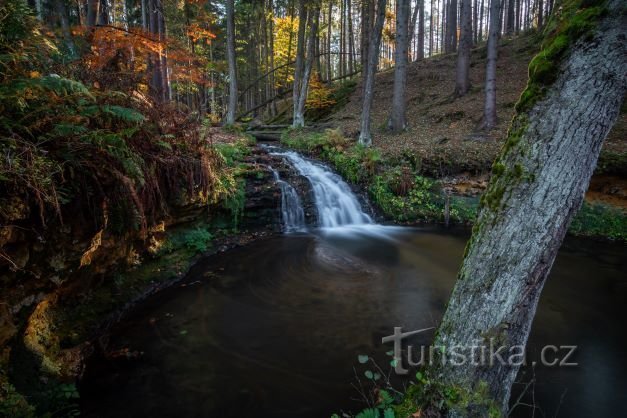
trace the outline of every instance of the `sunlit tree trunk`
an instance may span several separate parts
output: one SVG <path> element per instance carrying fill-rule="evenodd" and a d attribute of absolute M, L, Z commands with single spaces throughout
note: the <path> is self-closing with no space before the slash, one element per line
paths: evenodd
<path fill-rule="evenodd" d="M 393 91 L 392 107 L 388 125 L 388 129 L 396 133 L 403 131 L 406 127 L 406 110 L 405 95 L 407 75 L 408 48 L 408 26 L 409 0 L 398 0 L 397 6 L 396 25 L 396 37 L 394 82 Z"/>
<path fill-rule="evenodd" d="M 461 19 L 461 33 L 460 42 L 457 59 L 456 80 L 454 95 L 458 97 L 464 96 L 469 91 L 470 87 L 469 69 L 470 65 L 470 58 L 472 43 L 472 0 L 461 0 L 462 4 Z"/>
<path fill-rule="evenodd" d="M 386 0 L 378 0 L 377 4 L 376 19 L 375 24 L 370 33 L 368 56 L 364 81 L 363 100 L 360 127 L 359 143 L 366 146 L 370 146 L 372 142 L 370 130 L 371 109 L 374 93 L 374 82 L 377 69 L 382 32 L 385 19 L 386 5 Z"/>
<path fill-rule="evenodd" d="M 621 0 L 609 0 L 607 10 L 593 32 L 571 41 L 561 58 L 555 57 L 548 65 L 556 65 L 551 74 L 534 75 L 536 61 L 530 65 L 531 81 L 517 106 L 518 112 L 513 121 L 502 154 L 495 163 L 492 178 L 483 197 L 478 217 L 450 300 L 435 339 L 435 346 L 450 347 L 488 346 L 492 341 L 507 348 L 526 345 L 542 289 L 571 220 L 581 206 L 603 142 L 617 117 L 627 89 L 627 46 L 627 16 L 620 11 L 624 4 Z M 492 365 L 487 362 L 466 362 L 462 367 L 436 362 L 433 372 L 446 384 L 473 390 L 482 382 L 487 385 L 489 394 L 506 413 L 511 389 L 519 368 L 516 364 L 503 364 L 496 360 Z M 488 416 L 482 406 L 472 405 L 472 416 Z"/>
<path fill-rule="evenodd" d="M 234 6 L 234 0 L 226 0 L 227 38 L 227 55 L 229 79 L 229 90 L 228 105 L 226 117 L 226 123 L 229 125 L 234 123 L 236 115 L 238 99 L 237 76 L 235 42 L 235 29 Z"/>
<path fill-rule="evenodd" d="M 298 124 L 297 117 L 301 87 L 301 80 L 303 69 L 305 49 L 305 33 L 307 21 L 307 11 L 304 0 L 299 0 L 299 5 L 298 9 L 299 21 L 297 39 L 297 44 L 293 88 L 293 126 L 295 127 L 299 126 Z"/>
<path fill-rule="evenodd" d="M 305 60 L 303 73 L 301 81 L 301 89 L 298 100 L 298 105 L 294 115 L 294 127 L 303 127 L 305 123 L 304 117 L 306 101 L 308 94 L 309 83 L 313 65 L 315 52 L 315 42 L 317 35 L 318 29 L 320 8 L 319 4 L 316 4 L 314 10 L 309 12 L 309 34 L 307 46 L 307 55 Z"/>

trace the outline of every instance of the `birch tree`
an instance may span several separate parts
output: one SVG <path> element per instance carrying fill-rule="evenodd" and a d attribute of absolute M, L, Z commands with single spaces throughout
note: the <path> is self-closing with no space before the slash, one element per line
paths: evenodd
<path fill-rule="evenodd" d="M 366 146 L 370 146 L 372 142 L 370 130 L 371 109 L 373 100 L 375 75 L 377 70 L 378 60 L 383 26 L 385 21 L 386 4 L 386 0 L 377 0 L 376 20 L 374 26 L 370 32 L 370 38 L 368 46 L 368 54 L 367 63 L 365 69 L 362 110 L 360 126 L 359 143 Z"/>

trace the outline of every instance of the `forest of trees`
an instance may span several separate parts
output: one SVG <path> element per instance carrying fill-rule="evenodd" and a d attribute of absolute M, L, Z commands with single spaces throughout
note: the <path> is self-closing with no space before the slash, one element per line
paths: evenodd
<path fill-rule="evenodd" d="M 345 204 L 342 198 L 351 195 L 350 210 L 369 222 L 340 221 L 337 226 L 379 227 L 375 215 L 404 226 L 427 222 L 475 224 L 451 296 L 434 341 L 442 347 L 492 339 L 511 345 L 526 345 L 542 290 L 562 242 L 583 203 L 606 137 L 624 110 L 624 96 L 627 91 L 624 0 L 238 0 L 6 0 L 0 3 L 0 250 L 1 282 L 12 303 L 0 301 L 0 343 L 16 342 L 42 368 L 20 380 L 21 389 L 36 393 L 47 384 L 37 373 L 78 381 L 87 354 L 68 354 L 98 333 L 106 315 L 177 281 L 215 239 L 221 239 L 220 254 L 237 245 L 235 235 L 245 243 L 285 231 L 274 218 L 285 217 L 288 191 L 302 221 L 300 232 L 309 231 L 304 218 L 327 213 L 316 206 L 313 181 L 289 156 L 325 160 L 340 174 L 325 172 L 325 185 L 349 182 L 373 200 L 372 218 L 347 184 L 326 202 L 329 214 Z M 422 369 L 434 383 L 421 396 L 427 406 L 410 403 L 409 416 L 505 416 L 519 365 L 455 367 L 436 363 Z M 515 98 L 496 107 L 500 41 L 529 33 L 524 48 L 510 41 L 520 63 L 536 54 L 515 87 Z M 409 88 L 425 88 L 414 80 L 421 60 L 432 65 L 425 80 L 451 81 L 424 99 L 425 115 L 408 114 Z M 333 113 L 334 93 L 343 90 L 354 126 L 344 131 L 338 119 L 316 125 L 315 112 Z M 426 134 L 433 147 L 426 151 L 398 139 L 419 134 L 410 127 L 423 115 L 427 128 L 445 126 L 447 136 Z M 18 394 L 0 366 L 0 408 L 42 403 Z M 469 165 L 457 164 L 454 180 L 444 179 L 453 165 L 451 148 L 468 160 L 491 146 L 499 151 L 470 175 Z M 256 145 L 249 129 L 280 129 L 282 149 Z M 624 207 L 597 218 L 619 232 L 609 237 L 626 237 Z M 372 392 L 372 415 L 377 417 L 392 404 L 377 389 Z M 111 292 L 84 313 L 75 306 L 92 305 L 93 289 L 107 286 Z M 451 197 L 452 184 L 461 179 L 477 190 Z M 141 275 L 129 273 L 126 285 L 121 273 L 137 272 L 144 261 L 162 263 Z M 239 231 L 245 209 L 253 207 L 246 220 L 260 230 Z M 624 153 L 611 155 L 616 172 L 624 173 Z M 397 153 L 384 148 L 377 133 L 384 132 Z M 498 111 L 513 117 L 507 133 Z M 449 138 L 457 125 L 465 124 L 463 137 Z M 132 362 L 135 354 L 124 350 L 113 354 Z M 209 281 L 225 271 L 220 268 L 201 277 Z M 451 107 L 438 114 L 425 114 L 439 105 Z M 178 236 L 168 230 L 172 226 L 189 228 Z M 460 110 L 464 101 L 481 117 Z M 89 327 L 73 332 L 85 315 Z M 9 363 L 9 350 L 0 355 L 0 364 Z M 63 311 L 61 326 L 50 312 Z M 398 391 L 394 400 L 401 408 L 404 394 Z M 383 89 L 389 102 L 376 103 Z M 166 260 L 176 253 L 186 262 Z M 424 169 L 429 158 L 437 172 Z M 384 250 L 380 258 L 397 258 Z"/>
<path fill-rule="evenodd" d="M 92 0 L 73 2 L 65 0 L 28 0 L 37 17 L 63 41 L 65 61 L 84 60 L 111 88 L 144 93 L 157 103 L 173 103 L 180 108 L 230 124 L 243 117 L 272 116 L 291 98 L 293 125 L 303 126 L 305 107 L 323 106 L 328 97 L 328 84 L 362 76 L 366 80 L 371 65 L 378 71 L 395 66 L 398 73 L 395 85 L 395 103 L 391 111 L 389 128 L 396 132 L 404 128 L 404 107 L 405 63 L 440 54 L 458 53 L 458 72 L 454 94 L 459 97 L 468 91 L 469 49 L 487 41 L 489 46 L 485 128 L 494 126 L 494 69 L 498 37 L 516 35 L 544 24 L 553 7 L 553 1 L 533 0 L 468 0 L 392 0 L 388 1 L 344 0 L 282 0 L 210 2 L 194 1 L 176 2 L 165 0 Z M 362 117 L 362 142 L 368 142 L 368 112 L 365 108 Z"/>

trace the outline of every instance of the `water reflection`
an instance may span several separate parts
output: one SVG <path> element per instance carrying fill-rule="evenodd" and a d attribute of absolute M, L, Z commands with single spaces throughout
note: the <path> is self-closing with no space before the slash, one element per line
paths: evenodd
<path fill-rule="evenodd" d="M 324 417 L 340 410 L 355 410 L 361 406 L 352 387 L 357 354 L 369 354 L 384 364 L 391 346 L 381 346 L 381 337 L 390 334 L 394 325 L 409 330 L 436 325 L 452 289 L 467 235 L 426 229 L 408 229 L 367 225 L 316 231 L 310 235 L 283 236 L 203 260 L 190 274 L 185 285 L 164 292 L 148 300 L 111 334 L 111 348 L 143 352 L 139 360 L 93 359 L 82 389 L 82 401 L 86 416 L 110 417 L 167 416 L 196 417 Z M 547 416 L 553 416 L 564 392 L 559 416 L 618 416 L 625 412 L 627 380 L 623 372 L 627 367 L 622 330 L 625 319 L 624 247 L 571 240 L 561 252 L 544 292 L 530 339 L 530 350 L 537 350 L 544 344 L 579 344 L 577 369 L 536 369 L 535 401 Z M 413 345 L 430 343 L 431 333 L 410 339 Z M 531 416 L 530 409 L 517 408 L 515 416 Z"/>

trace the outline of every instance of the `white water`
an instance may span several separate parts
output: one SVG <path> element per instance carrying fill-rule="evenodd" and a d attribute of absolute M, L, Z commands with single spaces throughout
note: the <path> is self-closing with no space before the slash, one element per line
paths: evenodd
<path fill-rule="evenodd" d="M 331 228 L 352 225 L 370 225 L 374 223 L 371 217 L 363 211 L 357 198 L 348 185 L 341 177 L 331 171 L 323 165 L 312 162 L 302 157 L 297 153 L 292 151 L 282 151 L 271 154 L 285 157 L 299 173 L 308 179 L 314 192 L 315 204 L 317 209 L 319 226 L 323 228 Z"/>
<path fill-rule="evenodd" d="M 277 170 L 270 166 L 268 166 L 281 190 L 281 207 L 283 230 L 285 232 L 300 232 L 306 230 L 305 220 L 303 207 L 300 199 L 295 189 L 288 183 L 280 179 L 280 176 Z"/>

